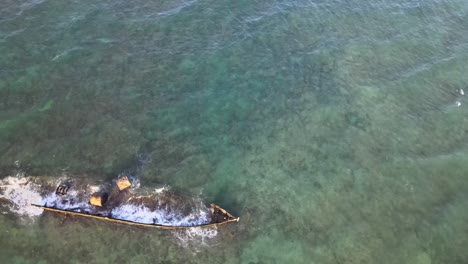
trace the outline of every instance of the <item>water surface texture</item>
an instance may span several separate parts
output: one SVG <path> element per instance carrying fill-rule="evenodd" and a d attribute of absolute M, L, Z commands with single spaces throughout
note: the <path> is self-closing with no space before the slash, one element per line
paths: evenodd
<path fill-rule="evenodd" d="M 464 93 L 468 91 L 468 1 L 464 0 L 274 0 L 133 0 L 71 1 L 43 0 L 2 0 L 0 6 L 0 175 L 9 186 L 22 175 L 58 178 L 64 175 L 107 181 L 124 172 L 132 173 L 148 189 L 167 185 L 209 202 L 215 202 L 241 218 L 240 223 L 212 230 L 192 230 L 185 233 L 142 229 L 78 219 L 65 219 L 49 214 L 27 219 L 2 202 L 0 220 L 0 256 L 4 263 L 326 263 L 334 264 L 389 263 L 401 264 L 468 263 L 468 101 Z"/>

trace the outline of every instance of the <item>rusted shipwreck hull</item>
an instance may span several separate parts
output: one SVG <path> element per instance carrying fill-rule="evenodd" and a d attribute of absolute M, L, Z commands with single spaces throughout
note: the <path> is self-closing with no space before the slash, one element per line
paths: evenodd
<path fill-rule="evenodd" d="M 179 225 L 176 226 L 159 224 L 155 222 L 154 223 L 140 222 L 113 217 L 110 209 L 118 206 L 132 196 L 128 189 L 132 184 L 130 180 L 125 176 L 119 178 L 116 182 L 116 188 L 109 193 L 100 191 L 92 194 L 89 198 L 88 205 L 92 206 L 92 210 L 84 211 L 77 208 L 79 210 L 73 210 L 61 208 L 51 205 L 30 204 L 33 206 L 50 212 L 59 213 L 72 216 L 76 216 L 95 219 L 115 223 L 134 226 L 158 228 L 159 229 L 172 230 L 185 229 L 193 227 L 210 227 L 223 225 L 229 223 L 238 222 L 239 218 L 234 216 L 219 206 L 211 203 L 210 214 L 211 212 L 211 221 L 203 224 Z M 71 182 L 66 182 L 59 185 L 56 190 L 55 194 L 60 197 L 65 197 L 72 186 Z"/>
<path fill-rule="evenodd" d="M 142 223 L 119 219 L 109 217 L 102 215 L 95 215 L 88 213 L 77 212 L 69 210 L 61 209 L 34 204 L 30 205 L 48 211 L 67 215 L 76 216 L 95 219 L 114 223 L 123 224 L 132 226 L 149 227 L 160 229 L 169 230 L 177 230 L 190 228 L 195 227 L 211 227 L 218 226 L 239 221 L 239 217 L 235 217 L 225 210 L 217 205 L 211 204 L 212 213 L 211 222 L 206 224 L 185 226 L 174 226 L 154 224 Z"/>

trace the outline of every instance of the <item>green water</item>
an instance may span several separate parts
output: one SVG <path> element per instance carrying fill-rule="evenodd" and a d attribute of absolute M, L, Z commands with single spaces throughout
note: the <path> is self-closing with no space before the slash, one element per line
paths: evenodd
<path fill-rule="evenodd" d="M 2 178 L 22 170 L 26 175 L 89 177 L 107 181 L 126 171 L 136 174 L 146 187 L 167 185 L 217 203 L 242 218 L 238 224 L 218 228 L 215 238 L 118 226 L 75 219 L 64 221 L 51 215 L 45 215 L 30 224 L 8 212 L 0 215 L 0 254 L 2 263 L 347 263 L 468 263 L 468 150 L 467 101 L 462 91 L 468 92 L 468 2 L 463 0 L 381 0 L 377 1 L 265 0 L 211 1 L 207 0 L 105 1 L 6 0 L 0 3 L 0 170 Z"/>

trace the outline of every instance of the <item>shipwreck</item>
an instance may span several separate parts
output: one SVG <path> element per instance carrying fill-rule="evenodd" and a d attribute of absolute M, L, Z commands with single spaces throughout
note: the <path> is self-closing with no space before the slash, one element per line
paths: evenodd
<path fill-rule="evenodd" d="M 130 191 L 133 182 L 126 176 L 122 176 L 117 179 L 111 191 L 102 190 L 98 190 L 87 197 L 73 190 L 73 183 L 70 181 L 63 182 L 58 185 L 53 195 L 54 199 L 47 200 L 42 204 L 30 204 L 33 206 L 44 210 L 50 212 L 62 214 L 69 216 L 74 216 L 93 219 L 120 224 L 169 230 L 185 229 L 195 227 L 213 227 L 238 222 L 240 218 L 234 216 L 219 206 L 212 203 L 209 208 L 204 208 L 199 215 L 190 214 L 191 221 L 171 221 L 159 220 L 162 218 L 157 214 L 169 215 L 168 218 L 176 218 L 171 205 L 174 203 L 172 198 L 168 201 L 163 201 L 142 195 L 136 195 Z M 135 216 L 137 209 L 140 213 L 140 216 Z"/>

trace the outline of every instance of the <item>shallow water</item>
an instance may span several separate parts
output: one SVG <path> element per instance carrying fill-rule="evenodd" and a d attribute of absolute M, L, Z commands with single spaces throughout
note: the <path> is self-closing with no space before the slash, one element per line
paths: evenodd
<path fill-rule="evenodd" d="M 0 173 L 2 178 L 19 174 L 26 176 L 92 178 L 99 181 L 109 181 L 121 173 L 133 174 L 147 188 L 157 188 L 167 185 L 209 202 L 214 202 L 241 217 L 240 223 L 215 230 L 194 230 L 176 233 L 123 227 L 77 219 L 65 219 L 47 214 L 32 219 L 17 215 L 5 205 L 1 206 L 0 255 L 5 263 L 415 263 L 468 263 L 466 231 L 468 224 L 467 100 L 464 94 L 468 89 L 468 2 L 460 0 L 341 1 L 281 0 L 222 1 L 187 0 L 157 1 L 94 1 L 8 0 L 0 3 Z"/>

